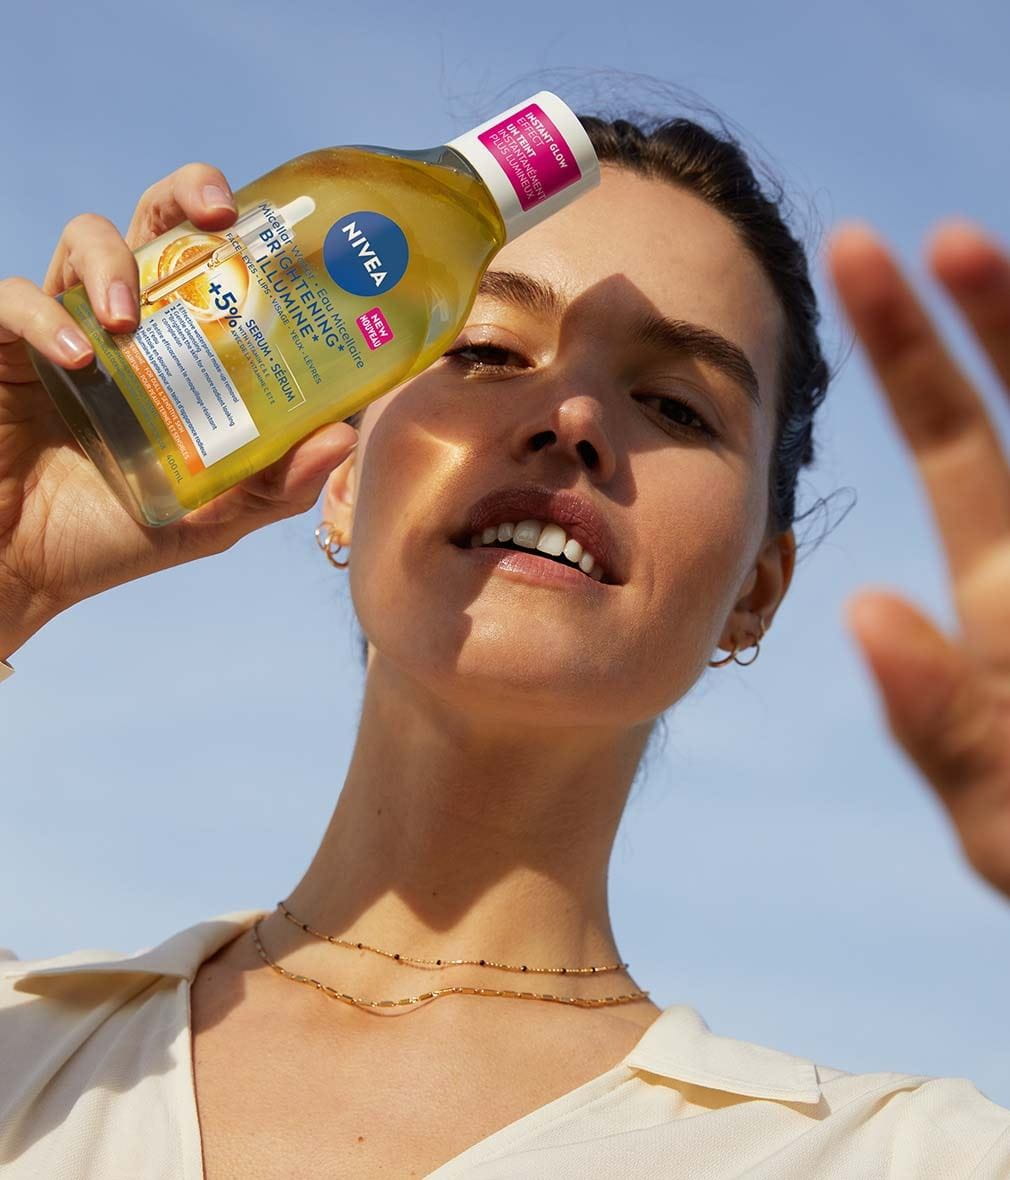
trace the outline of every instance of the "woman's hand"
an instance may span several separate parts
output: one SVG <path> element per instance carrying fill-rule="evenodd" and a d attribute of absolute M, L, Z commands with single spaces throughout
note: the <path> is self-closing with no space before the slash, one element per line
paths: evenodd
<path fill-rule="evenodd" d="M 90 213 L 73 219 L 63 232 L 41 289 L 22 277 L 0 280 L 0 657 L 6 657 L 49 619 L 72 604 L 108 588 L 152 572 L 224 550 L 254 529 L 311 508 L 329 472 L 347 456 L 358 435 L 343 422 L 321 428 L 274 463 L 171 525 L 151 529 L 134 521 L 78 446 L 34 372 L 24 344 L 26 340 L 60 366 L 73 370 L 87 365 L 94 355 L 69 314 L 52 296 L 82 281 L 102 325 L 120 333 L 137 327 L 138 275 L 132 250 L 188 219 L 201 230 L 220 230 L 233 223 L 237 215 L 228 184 L 220 172 L 206 164 L 189 164 L 150 187 L 139 202 L 125 240 L 110 221 Z M 75 337 L 85 351 L 72 351 Z"/>
<path fill-rule="evenodd" d="M 996 889 L 1010 898 L 1010 466 L 982 400 L 950 354 L 926 312 L 881 241 L 862 223 L 836 229 L 829 244 L 828 265 L 844 307 L 875 369 L 923 479 L 944 546 L 959 623 L 958 634 L 948 635 L 909 601 L 887 591 L 861 591 L 846 603 L 849 624 L 877 681 L 892 734 L 932 784 L 951 817 L 969 864 Z M 978 228 L 965 221 L 949 221 L 935 230 L 927 252 L 929 267 L 956 302 L 1000 379 L 1010 393 L 1010 256 Z"/>

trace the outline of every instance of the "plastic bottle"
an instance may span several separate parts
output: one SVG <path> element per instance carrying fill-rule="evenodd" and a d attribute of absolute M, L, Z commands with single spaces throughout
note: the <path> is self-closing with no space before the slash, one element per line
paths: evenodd
<path fill-rule="evenodd" d="M 325 148 L 295 158 L 235 192 L 239 218 L 230 229 L 210 234 L 186 222 L 135 251 L 140 273 L 141 319 L 134 333 L 111 335 L 97 321 L 82 284 L 59 297 L 92 342 L 96 360 L 84 368 L 69 372 L 31 349 L 34 366 L 76 438 L 130 514 L 142 524 L 157 526 L 176 520 L 280 457 L 296 442 L 325 423 L 342 420 L 432 363 L 449 347 L 470 311 L 480 277 L 505 243 L 599 182 L 599 161 L 579 120 L 557 95 L 541 92 L 441 147 L 413 151 L 361 145 Z"/>

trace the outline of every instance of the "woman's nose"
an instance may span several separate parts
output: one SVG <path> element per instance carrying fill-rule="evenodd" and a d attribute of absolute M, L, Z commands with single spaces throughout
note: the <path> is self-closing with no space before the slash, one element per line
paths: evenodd
<path fill-rule="evenodd" d="M 616 450 L 605 422 L 603 406 L 597 397 L 587 394 L 577 394 L 559 398 L 548 407 L 541 408 L 538 415 L 525 421 L 515 432 L 513 449 L 515 458 L 522 462 L 529 454 L 549 449 L 564 454 L 589 472 L 595 482 L 608 482 L 615 473 L 617 460 Z"/>

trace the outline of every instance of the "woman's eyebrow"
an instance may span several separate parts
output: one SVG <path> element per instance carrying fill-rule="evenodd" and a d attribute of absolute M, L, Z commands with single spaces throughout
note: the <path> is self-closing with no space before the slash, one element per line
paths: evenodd
<path fill-rule="evenodd" d="M 759 383 L 755 369 L 742 349 L 713 329 L 694 323 L 650 313 L 638 320 L 632 334 L 632 340 L 705 361 L 723 372 L 739 386 L 756 406 L 761 406 Z M 487 270 L 480 280 L 477 295 L 511 304 L 546 317 L 561 319 L 570 301 L 560 290 L 548 281 L 524 272 L 500 270 Z"/>

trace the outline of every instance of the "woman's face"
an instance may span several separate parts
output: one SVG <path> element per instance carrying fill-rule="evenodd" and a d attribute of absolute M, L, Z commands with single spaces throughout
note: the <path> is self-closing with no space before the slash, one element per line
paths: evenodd
<path fill-rule="evenodd" d="M 557 291 L 559 306 L 531 302 L 523 283 L 499 277 L 477 302 L 450 355 L 366 408 L 357 453 L 330 476 L 322 516 L 337 523 L 353 547 L 349 575 L 354 608 L 373 650 L 451 704 L 508 721 L 627 726 L 649 721 L 688 691 L 720 643 L 748 645 L 756 609 L 769 621 L 792 576 L 792 534 L 766 539 L 768 477 L 783 318 L 772 288 L 727 221 L 697 198 L 665 183 L 605 164 L 600 186 L 505 247 L 492 262 L 491 272 L 527 276 Z M 574 492 L 594 507 L 613 545 L 603 583 L 586 575 L 550 581 L 496 566 L 490 552 L 458 546 L 473 505 L 492 491 L 530 485 Z M 747 364 L 728 370 L 710 349 L 700 354 L 656 327 L 660 317 L 708 329 L 742 352 Z M 756 377 L 758 403 L 746 392 L 746 367 Z"/>

